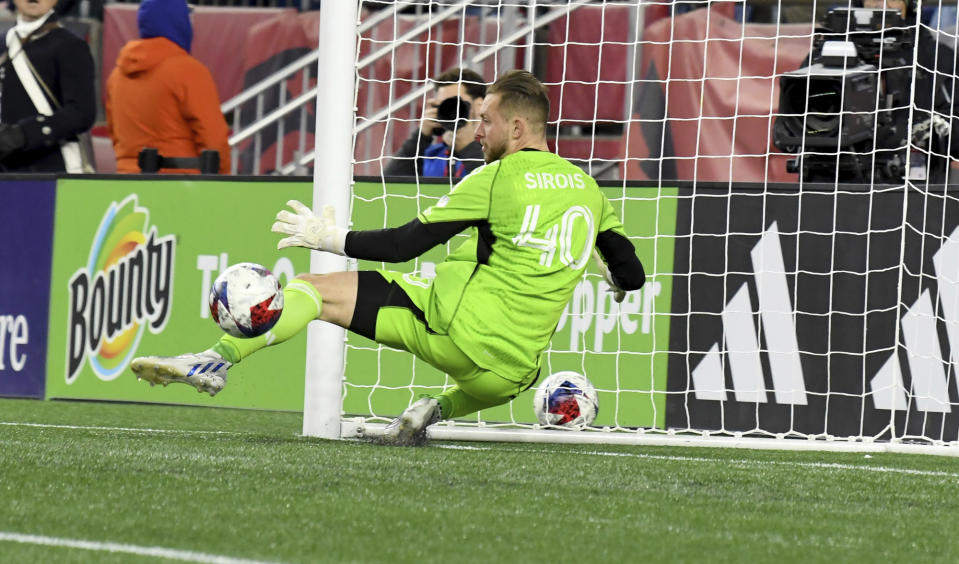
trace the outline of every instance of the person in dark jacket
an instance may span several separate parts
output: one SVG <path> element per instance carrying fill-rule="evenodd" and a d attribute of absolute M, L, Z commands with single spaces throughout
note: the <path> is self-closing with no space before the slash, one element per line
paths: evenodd
<path fill-rule="evenodd" d="M 912 66 L 912 52 L 907 54 L 907 70 L 897 70 L 880 63 L 881 81 L 887 95 L 893 96 L 893 107 L 911 107 L 911 115 L 908 110 L 892 111 L 893 121 L 900 131 L 895 135 L 876 140 L 876 149 L 891 149 L 905 142 L 909 144 L 909 170 L 904 173 L 912 182 L 921 185 L 928 183 L 941 184 L 947 182 L 952 158 L 959 158 L 959 141 L 951 132 L 959 136 L 958 106 L 953 91 L 956 74 L 956 54 L 951 47 L 939 41 L 937 35 L 919 23 L 915 0 L 863 0 L 862 6 L 869 9 L 894 9 L 900 11 L 907 27 L 903 37 L 915 42 L 915 67 Z M 914 83 L 914 97 L 910 102 L 910 92 Z M 911 116 L 911 128 L 907 125 Z"/>
<path fill-rule="evenodd" d="M 918 33 L 915 73 L 915 91 L 912 112 L 912 128 L 909 136 L 912 144 L 912 168 L 918 175 L 912 174 L 913 180 L 933 183 L 947 183 L 952 160 L 959 159 L 959 102 L 954 91 L 957 66 L 956 53 L 952 47 L 940 41 L 938 35 L 926 27 L 919 25 Z M 907 25 L 917 26 L 916 0 L 886 0 L 890 4 L 906 4 L 908 8 Z M 927 171 L 921 171 L 924 165 Z"/>
<path fill-rule="evenodd" d="M 385 176 L 409 176 L 461 178 L 484 163 L 482 148 L 475 138 L 475 132 L 478 124 L 476 112 L 481 105 L 486 92 L 486 84 L 479 74 L 469 69 L 451 68 L 436 77 L 434 97 L 428 100 L 420 125 L 404 143 L 384 171 Z M 446 108 L 453 108 L 454 115 L 456 106 L 449 106 L 456 96 L 470 105 L 468 120 L 461 120 L 454 127 L 453 123 L 436 121 L 443 102 L 447 102 Z"/>
<path fill-rule="evenodd" d="M 17 10 L 17 24 L 7 32 L 0 59 L 0 172 L 14 173 L 49 172 L 83 172 L 83 164 L 91 159 L 90 154 L 84 157 L 77 141 L 79 135 L 89 130 L 97 116 L 94 82 L 94 64 L 88 44 L 61 26 L 54 11 L 56 0 L 14 0 Z"/>

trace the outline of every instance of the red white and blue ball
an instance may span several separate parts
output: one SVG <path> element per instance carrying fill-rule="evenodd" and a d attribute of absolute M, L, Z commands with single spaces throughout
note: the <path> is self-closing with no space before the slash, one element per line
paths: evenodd
<path fill-rule="evenodd" d="M 278 279 L 266 268 L 254 263 L 238 263 L 224 270 L 214 281 L 209 296 L 209 306 L 213 318 L 223 331 L 234 337 L 245 338 L 255 337 L 264 334 L 274 326 L 280 317 L 284 303 L 283 293 Z"/>
<path fill-rule="evenodd" d="M 534 410 L 540 424 L 568 428 L 582 428 L 591 424 L 597 416 L 599 405 L 595 388 L 588 378 L 578 373 L 570 371 L 553 373 L 541 383 L 534 396 Z"/>

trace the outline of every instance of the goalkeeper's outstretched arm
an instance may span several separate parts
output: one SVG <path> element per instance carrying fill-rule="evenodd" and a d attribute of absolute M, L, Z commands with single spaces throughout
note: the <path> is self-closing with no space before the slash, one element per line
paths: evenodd
<path fill-rule="evenodd" d="M 626 291 L 631 291 L 641 288 L 645 282 L 646 275 L 642 263 L 635 253 L 635 248 L 628 238 L 612 230 L 600 232 L 597 238 L 596 247 L 608 267 L 610 286 Z"/>
<path fill-rule="evenodd" d="M 362 231 L 350 231 L 336 225 L 335 212 L 332 206 L 325 206 L 320 216 L 314 216 L 310 208 L 298 201 L 292 200 L 287 203 L 295 212 L 284 210 L 278 213 L 272 231 L 289 235 L 278 243 L 278 249 L 296 246 L 334 253 L 360 259 L 387 262 L 403 262 L 419 256 L 435 246 L 446 242 L 455 235 L 478 222 L 466 221 L 437 222 L 425 224 L 416 218 L 401 227 Z"/>
<path fill-rule="evenodd" d="M 419 256 L 436 246 L 445 243 L 455 235 L 475 223 L 467 221 L 437 222 L 425 224 L 417 218 L 400 227 L 348 232 L 345 241 L 345 254 L 353 258 L 395 263 L 407 261 Z"/>

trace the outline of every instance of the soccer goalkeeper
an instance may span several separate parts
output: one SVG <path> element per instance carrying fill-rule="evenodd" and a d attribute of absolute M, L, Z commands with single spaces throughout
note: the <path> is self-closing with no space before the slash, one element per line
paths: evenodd
<path fill-rule="evenodd" d="M 427 426 L 441 419 L 455 418 L 509 401 L 534 384 L 541 368 L 541 357 L 591 257 L 596 258 L 616 299 L 622 301 L 625 291 L 641 288 L 646 273 L 614 210 L 593 179 L 571 163 L 547 150 L 545 130 L 550 105 L 544 85 L 526 70 L 505 72 L 490 88 L 482 105 L 476 137 L 483 149 L 486 165 L 472 172 L 435 204 L 401 227 L 352 232 L 335 225 L 333 209 L 328 206 L 319 217 L 299 201 L 288 202 L 293 211 L 280 211 L 272 229 L 287 236 L 278 242 L 278 248 L 298 246 L 374 261 L 405 262 L 468 229 L 470 237 L 437 266 L 434 280 L 383 270 L 300 275 L 284 288 L 284 311 L 271 332 L 246 340 L 224 335 L 209 351 L 172 357 L 146 357 L 134 359 L 131 367 L 138 377 L 156 383 L 183 382 L 214 395 L 224 387 L 228 368 L 261 348 L 286 341 L 316 319 L 333 323 L 388 346 L 408 351 L 448 374 L 457 383 L 440 394 L 417 400 L 385 429 L 383 438 L 396 444 L 420 444 Z"/>

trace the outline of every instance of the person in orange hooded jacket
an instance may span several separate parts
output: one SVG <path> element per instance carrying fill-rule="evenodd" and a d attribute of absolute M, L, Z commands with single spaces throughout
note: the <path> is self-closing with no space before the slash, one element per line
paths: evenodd
<path fill-rule="evenodd" d="M 220 152 L 220 173 L 228 173 L 230 166 L 230 149 L 228 143 L 228 127 L 220 109 L 219 97 L 212 75 L 205 65 L 189 54 L 193 33 L 188 6 L 184 0 L 143 0 L 138 10 L 137 20 L 141 39 L 128 42 L 120 51 L 116 65 L 108 79 L 106 91 L 106 117 L 117 160 L 117 171 L 123 173 L 140 172 L 137 157 L 143 147 L 155 147 L 163 157 L 196 157 L 205 149 L 214 149 Z M 161 169 L 161 172 L 198 172 L 194 171 Z"/>

